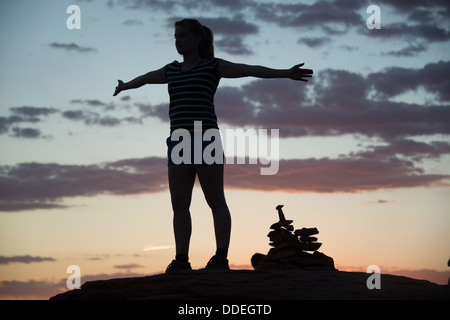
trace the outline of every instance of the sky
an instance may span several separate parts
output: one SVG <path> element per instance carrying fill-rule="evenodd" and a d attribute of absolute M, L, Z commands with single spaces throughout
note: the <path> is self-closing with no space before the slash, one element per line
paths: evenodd
<path fill-rule="evenodd" d="M 222 79 L 214 100 L 220 129 L 279 129 L 279 171 L 274 175 L 260 175 L 263 162 L 225 165 L 225 191 L 232 218 L 232 234 L 229 256 L 231 269 L 251 268 L 250 259 L 255 252 L 267 253 L 269 226 L 279 219 L 275 207 L 283 203 L 285 216 L 293 221 L 294 228 L 317 227 L 320 251 L 332 257 L 338 270 L 365 271 L 370 265 L 378 265 L 381 271 L 446 284 L 450 274 L 447 262 L 450 257 L 450 78 L 450 22 L 450 6 L 444 1 L 396 1 L 314 0 L 308 1 L 200 0 L 49 0 L 31 1 L 0 1 L 1 72 L 0 77 L 0 299 L 44 299 L 67 290 L 68 266 L 79 266 L 81 281 L 160 274 L 175 256 L 171 204 L 168 190 L 165 141 L 169 134 L 167 85 L 149 85 L 112 97 L 118 79 L 125 81 L 183 58 L 174 49 L 173 23 L 182 18 L 196 18 L 215 32 L 215 56 L 232 62 L 286 69 L 302 62 L 315 73 L 309 83 L 283 79 Z M 193 268 L 203 268 L 215 251 L 212 217 L 201 190 L 196 184 L 191 207 L 193 226 L 189 258 Z M 380 10 L 380 29 L 367 27 L 369 5 L 377 5 Z M 80 29 L 69 29 L 73 11 L 66 12 L 71 4 L 80 7 Z M 247 156 L 233 153 L 226 157 Z"/>

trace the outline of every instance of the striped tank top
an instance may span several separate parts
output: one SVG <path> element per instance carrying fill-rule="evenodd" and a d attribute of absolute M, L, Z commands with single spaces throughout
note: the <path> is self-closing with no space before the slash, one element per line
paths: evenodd
<path fill-rule="evenodd" d="M 170 98 L 169 113 L 171 134 L 175 129 L 185 129 L 192 133 L 194 132 L 194 121 L 202 121 L 202 127 L 203 131 L 213 128 L 218 129 L 217 119 L 214 108 L 214 96 L 221 77 L 217 75 L 216 68 L 220 60 L 217 58 L 208 58 L 203 60 L 191 70 L 184 72 L 181 69 L 181 63 L 175 61 L 165 66 L 165 68 L 168 84 L 168 90 Z"/>

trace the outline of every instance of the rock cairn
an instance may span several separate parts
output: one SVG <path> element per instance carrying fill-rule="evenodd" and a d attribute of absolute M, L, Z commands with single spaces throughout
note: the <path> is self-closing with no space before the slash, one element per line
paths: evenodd
<path fill-rule="evenodd" d="M 268 244 L 272 247 L 266 255 L 258 253 L 254 254 L 251 260 L 253 267 L 257 270 L 295 269 L 314 270 L 318 269 L 325 270 L 336 270 L 334 267 L 334 262 L 332 258 L 322 253 L 317 251 L 322 245 L 314 235 L 317 235 L 319 232 L 317 228 L 304 228 L 295 230 L 292 224 L 293 220 L 286 219 L 282 210 L 283 204 L 276 207 L 279 217 L 279 221 L 271 225 L 268 236 L 271 242 Z"/>

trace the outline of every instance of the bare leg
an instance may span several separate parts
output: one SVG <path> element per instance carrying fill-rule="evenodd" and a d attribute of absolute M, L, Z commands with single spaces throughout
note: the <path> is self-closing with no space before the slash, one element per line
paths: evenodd
<path fill-rule="evenodd" d="M 217 249 L 223 249 L 227 251 L 230 243 L 231 225 L 231 218 L 224 194 L 223 179 L 223 174 L 224 166 L 220 164 L 217 164 L 208 166 L 195 168 L 206 200 L 212 211 L 214 221 L 214 225 Z"/>
<path fill-rule="evenodd" d="M 190 239 L 192 230 L 191 219 L 189 208 L 191 202 L 192 192 L 195 180 L 196 172 L 194 167 L 189 165 L 176 165 L 172 166 L 168 166 L 168 170 L 169 186 L 171 197 L 172 206 L 174 214 L 173 219 L 173 224 L 177 254 L 181 254 L 188 255 Z"/>

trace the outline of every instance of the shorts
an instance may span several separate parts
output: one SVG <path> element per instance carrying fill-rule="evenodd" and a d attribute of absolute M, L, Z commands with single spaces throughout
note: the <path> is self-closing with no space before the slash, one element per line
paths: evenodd
<path fill-rule="evenodd" d="M 223 150 L 222 142 L 219 136 L 219 141 L 215 141 L 216 136 L 212 136 L 211 141 L 205 141 L 201 138 L 201 149 L 199 148 L 197 152 L 202 154 L 195 154 L 196 147 L 195 142 L 200 142 L 200 139 L 196 139 L 191 135 L 189 143 L 184 141 L 182 136 L 179 141 L 175 140 L 173 141 L 170 136 L 166 139 L 168 163 L 168 166 L 179 165 L 183 164 L 186 165 L 192 165 L 195 167 L 200 167 L 218 164 L 224 164 L 225 156 Z M 187 148 L 191 155 L 185 153 Z"/>

